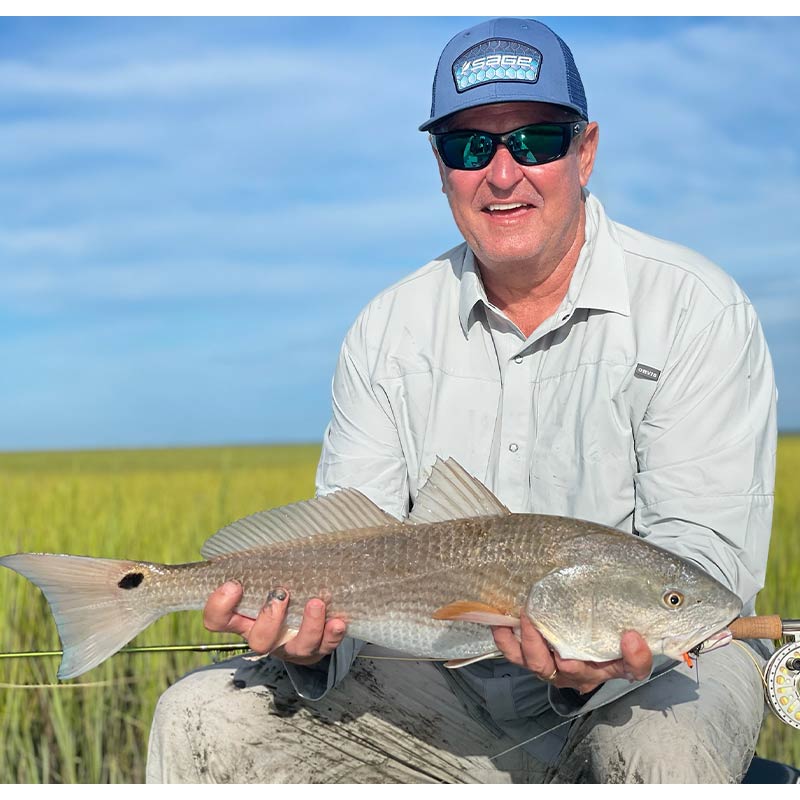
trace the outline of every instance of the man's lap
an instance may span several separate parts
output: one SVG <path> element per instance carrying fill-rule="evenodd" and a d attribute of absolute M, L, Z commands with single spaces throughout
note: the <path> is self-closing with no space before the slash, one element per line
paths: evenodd
<path fill-rule="evenodd" d="M 399 783 L 452 782 L 502 783 L 511 782 L 724 782 L 740 780 L 752 756 L 763 712 L 760 678 L 748 655 L 736 645 L 703 655 L 693 671 L 683 665 L 573 722 L 566 748 L 554 768 L 548 769 L 519 748 L 499 759 L 491 758 L 524 739 L 525 722 L 506 727 L 506 737 L 478 722 L 453 695 L 440 673 L 431 663 L 359 659 L 347 678 L 319 702 L 298 699 L 279 661 L 238 658 L 190 673 L 162 696 L 154 718 L 148 762 L 148 782 Z"/>
<path fill-rule="evenodd" d="M 513 740 L 494 737 L 467 714 L 432 663 L 359 659 L 345 680 L 318 702 L 297 698 L 281 664 L 269 659 L 250 661 L 239 658 L 190 673 L 162 696 L 154 718 L 148 761 L 147 782 L 391 783 L 486 783 L 535 782 L 544 768 L 520 749 L 494 763 L 491 756 L 514 744 Z"/>

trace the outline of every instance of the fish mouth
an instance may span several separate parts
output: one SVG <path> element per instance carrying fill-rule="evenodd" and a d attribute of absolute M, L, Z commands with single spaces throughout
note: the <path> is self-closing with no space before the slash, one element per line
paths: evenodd
<path fill-rule="evenodd" d="M 661 639 L 662 653 L 668 657 L 678 661 L 682 660 L 685 653 L 692 652 L 696 654 L 709 652 L 729 644 L 734 635 L 726 627 L 714 629 L 714 633 L 709 634 L 709 627 L 696 628 L 690 635 L 678 637 L 665 637 Z"/>
<path fill-rule="evenodd" d="M 733 635 L 730 630 L 724 629 L 707 638 L 694 648 L 694 652 L 699 655 L 705 653 L 718 649 L 729 644 L 733 639 Z"/>

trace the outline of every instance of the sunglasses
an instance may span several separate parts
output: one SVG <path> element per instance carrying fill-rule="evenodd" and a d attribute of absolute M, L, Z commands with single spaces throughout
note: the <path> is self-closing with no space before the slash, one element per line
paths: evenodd
<path fill-rule="evenodd" d="M 503 134 L 497 134 L 475 130 L 455 131 L 433 135 L 435 146 L 443 162 L 450 168 L 460 170 L 479 170 L 487 166 L 495 155 L 499 144 L 503 144 L 517 163 L 526 166 L 545 164 L 562 158 L 567 152 L 573 139 L 585 129 L 588 123 L 584 121 L 559 123 L 538 123 L 524 126 Z"/>

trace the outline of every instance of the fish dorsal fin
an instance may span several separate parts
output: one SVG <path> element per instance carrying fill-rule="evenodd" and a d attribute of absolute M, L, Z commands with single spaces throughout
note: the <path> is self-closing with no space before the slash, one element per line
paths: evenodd
<path fill-rule="evenodd" d="M 256 513 L 229 524 L 209 538 L 202 547 L 201 552 L 204 559 L 271 544 L 305 538 L 315 534 L 396 524 L 398 520 L 380 509 L 357 489 L 343 489 L 328 495 Z"/>
<path fill-rule="evenodd" d="M 512 513 L 478 479 L 472 476 L 451 457 L 445 461 L 437 457 L 429 478 L 419 491 L 413 505 L 412 512 L 405 521 L 410 524 L 430 523 L 470 517 L 489 516 L 504 516 Z"/>

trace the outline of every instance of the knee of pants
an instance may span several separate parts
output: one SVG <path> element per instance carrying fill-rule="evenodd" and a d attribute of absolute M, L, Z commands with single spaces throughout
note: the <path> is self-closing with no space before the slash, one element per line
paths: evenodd
<path fill-rule="evenodd" d="M 268 737 L 270 728 L 280 724 L 280 715 L 276 713 L 271 691 L 265 686 L 241 686 L 233 682 L 238 672 L 237 667 L 224 664 L 190 673 L 164 692 L 157 703 L 150 732 L 147 765 L 147 779 L 149 783 L 196 782 L 244 782 L 255 769 L 257 760 L 263 760 L 263 743 L 248 740 Z M 258 736 L 249 736 L 252 730 L 258 731 Z"/>
<path fill-rule="evenodd" d="M 612 710 L 599 709 L 564 759 L 561 772 L 564 777 L 571 775 L 574 782 L 608 783 L 737 783 L 741 781 L 753 755 L 760 727 L 755 721 L 751 722 L 733 714 L 720 716 L 713 724 L 700 725 L 680 720 L 674 709 L 649 711 L 627 724 L 621 724 Z"/>
<path fill-rule="evenodd" d="M 649 784 L 672 783 L 737 783 L 741 781 L 752 756 L 753 749 L 749 748 L 749 757 L 743 752 L 738 759 L 730 752 L 723 752 L 711 743 L 687 732 L 685 735 L 674 735 L 656 739 L 646 734 L 640 737 L 632 735 L 623 740 L 614 737 L 605 742 L 596 740 L 584 751 L 586 776 L 591 782 L 604 783 L 642 783 Z"/>
<path fill-rule="evenodd" d="M 151 736 L 164 732 L 182 730 L 186 731 L 197 730 L 206 726 L 206 722 L 210 720 L 214 723 L 210 728 L 221 729 L 220 722 L 228 721 L 238 721 L 242 713 L 246 713 L 246 709 L 242 709 L 241 693 L 234 683 L 235 668 L 223 664 L 189 673 L 166 690 L 159 699 L 154 714 L 151 732 Z"/>

